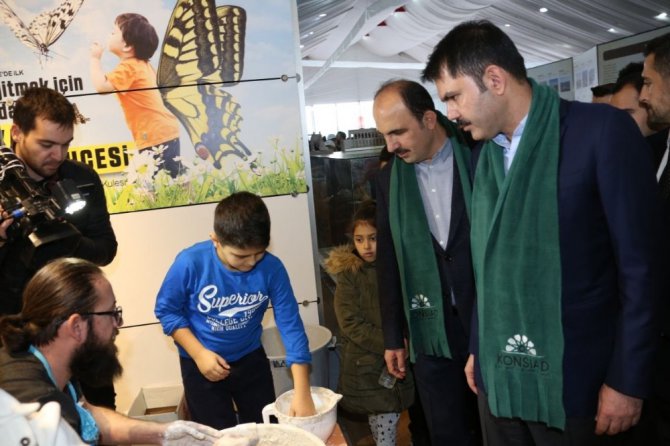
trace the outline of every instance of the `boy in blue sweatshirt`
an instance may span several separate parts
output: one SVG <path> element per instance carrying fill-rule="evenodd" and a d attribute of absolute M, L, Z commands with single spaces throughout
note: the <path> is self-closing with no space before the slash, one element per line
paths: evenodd
<path fill-rule="evenodd" d="M 291 408 L 292 416 L 309 416 L 316 413 L 310 390 L 309 375 L 310 352 L 307 339 L 286 269 L 278 258 L 266 251 L 270 240 L 270 215 L 262 199 L 250 192 L 239 192 L 221 200 L 215 209 L 214 230 L 209 240 L 198 243 L 180 252 L 167 274 L 157 296 L 155 313 L 162 325 L 164 333 L 173 337 L 179 351 L 181 371 L 186 399 L 192 420 L 221 430 L 237 424 L 233 401 L 237 409 L 240 423 L 262 422 L 261 409 L 275 400 L 271 369 L 261 342 L 263 315 L 271 301 L 275 320 L 287 352 L 286 360 L 293 376 L 295 393 Z"/>

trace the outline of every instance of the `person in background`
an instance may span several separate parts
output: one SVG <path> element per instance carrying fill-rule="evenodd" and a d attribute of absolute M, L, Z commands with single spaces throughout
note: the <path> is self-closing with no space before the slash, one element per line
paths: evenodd
<path fill-rule="evenodd" d="M 651 148 L 651 155 L 653 156 L 654 166 L 658 168 L 665 149 L 668 136 L 668 125 L 661 123 L 650 123 L 647 106 L 640 101 L 640 95 L 643 84 L 643 79 L 642 75 L 643 67 L 643 63 L 631 63 L 620 70 L 617 80 L 614 87 L 612 96 L 610 101 L 610 105 L 628 112 L 634 119 Z"/>
<path fill-rule="evenodd" d="M 108 50 L 120 59 L 120 63 L 110 72 L 105 74 L 100 61 L 104 50 L 97 42 L 92 44 L 90 52 L 90 68 L 93 85 L 98 93 L 108 93 L 115 92 L 123 110 L 126 121 L 138 151 L 154 150 L 156 159 L 160 160 L 159 168 L 167 171 L 173 179 L 185 170 L 178 158 L 180 156 L 179 121 L 165 106 L 156 82 L 156 73 L 149 61 L 157 49 L 159 40 L 154 28 L 144 16 L 134 13 L 125 13 L 116 17 L 108 43 Z"/>
<path fill-rule="evenodd" d="M 651 428 L 649 444 L 670 444 L 670 285 L 667 278 L 668 264 L 667 259 L 664 265 L 666 283 L 663 288 L 659 350 L 654 367 L 654 373 L 652 393 L 649 402 L 649 417 Z M 647 109 L 650 125 L 670 126 L 670 34 L 665 34 L 649 41 L 644 52 L 645 57 L 642 75 L 644 82 L 640 95 L 640 99 Z M 662 225 L 664 229 L 662 242 L 665 260 L 670 249 L 670 236 L 667 231 L 670 226 L 670 164 L 668 160 L 668 152 L 670 148 L 670 137 L 668 137 L 664 148 L 660 153 L 656 174 L 658 182 L 663 212 Z"/>
<path fill-rule="evenodd" d="M 612 90 L 614 87 L 614 83 L 610 83 L 606 84 L 598 85 L 591 88 L 592 94 L 592 103 L 609 103 L 612 95 Z"/>
<path fill-rule="evenodd" d="M 162 424 L 129 418 L 110 409 L 91 404 L 83 397 L 77 384 L 80 379 L 105 383 L 120 375 L 122 370 L 114 340 L 123 321 L 121 309 L 117 304 L 111 285 L 99 267 L 85 260 L 73 258 L 62 258 L 53 261 L 39 270 L 26 286 L 22 311 L 17 315 L 6 316 L 0 319 L 0 388 L 22 403 L 58 403 L 63 418 L 87 444 L 116 444 L 211 445 L 223 435 L 213 428 L 185 421 Z"/>
<path fill-rule="evenodd" d="M 477 300 L 470 356 L 465 370 L 472 391 L 477 393 L 485 442 L 490 445 L 591 445 L 624 439 L 611 438 L 638 423 L 644 398 L 649 394 L 656 341 L 656 310 L 660 281 L 658 203 L 650 156 L 641 156 L 647 146 L 638 128 L 625 112 L 606 105 L 561 101 L 555 91 L 528 79 L 523 58 L 508 35 L 487 20 L 460 23 L 440 41 L 429 58 L 423 77 L 434 81 L 440 98 L 446 103 L 449 120 L 455 120 L 477 140 L 485 141 L 477 162 L 471 201 L 471 242 L 477 289 Z"/>
<path fill-rule="evenodd" d="M 85 259 L 102 266 L 111 263 L 117 253 L 117 241 L 111 224 L 102 183 L 97 173 L 86 164 L 67 159 L 68 148 L 73 139 L 75 122 L 77 118 L 74 106 L 60 93 L 45 87 L 28 88 L 15 103 L 12 126 L 10 131 L 12 150 L 25 165 L 28 174 L 41 188 L 43 193 L 50 196 L 52 184 L 60 180 L 72 180 L 87 203 L 82 210 L 65 217 L 79 232 L 73 243 L 54 241 L 34 250 L 32 240 L 20 229 L 19 222 L 3 214 L 0 220 L 0 315 L 16 314 L 21 310 L 23 289 L 36 270 L 50 260 L 61 257 L 73 256 Z M 115 408 L 115 392 L 111 381 L 97 388 L 83 384 L 85 396 L 93 403 L 111 408 Z M 7 182 L 0 182 L 0 188 L 11 187 Z M 33 251 L 34 255 L 27 257 L 25 253 Z M 0 204 L 0 215 L 3 210 Z"/>
<path fill-rule="evenodd" d="M 339 130 L 335 136 L 335 150 L 339 151 L 343 151 L 344 149 L 344 143 L 347 138 L 345 133 Z"/>
<path fill-rule="evenodd" d="M 433 101 L 427 90 L 415 81 L 393 80 L 382 85 L 374 96 L 373 113 L 378 131 L 384 135 L 388 150 L 394 156 L 377 174 L 377 272 L 387 368 L 398 379 L 404 378 L 408 371 L 406 341 L 408 333 L 409 357 L 433 445 L 477 445 L 480 440 L 475 398 L 468 389 L 463 371 L 468 353 L 468 336 L 475 294 L 469 239 L 470 228 L 465 197 L 470 191 L 470 151 L 459 129 L 435 109 Z"/>
<path fill-rule="evenodd" d="M 249 192 L 237 192 L 221 200 L 215 209 L 214 230 L 209 239 L 181 251 L 168 271 L 156 298 L 155 311 L 165 334 L 171 336 L 177 345 L 186 400 L 193 420 L 220 429 L 235 426 L 239 422 L 262 422 L 261 412 L 264 406 L 276 400 L 270 365 L 261 342 L 263 315 L 271 302 L 275 321 L 286 349 L 286 361 L 293 377 L 295 392 L 289 415 L 302 417 L 316 414 L 310 390 L 309 371 L 311 357 L 307 338 L 287 272 L 281 261 L 266 250 L 270 242 L 270 218 L 268 210 L 261 198 Z"/>
<path fill-rule="evenodd" d="M 376 254 L 376 211 L 374 201 L 362 202 L 353 218 L 351 233 L 353 244 L 334 248 L 325 262 L 326 271 L 337 276 L 334 305 L 341 336 L 341 363 L 338 390 L 343 396 L 340 405 L 350 412 L 367 415 L 373 437 L 376 445 L 395 446 L 399 414 L 413 403 L 414 388 L 412 375 L 408 373 L 405 379 L 399 380 L 388 374 L 384 357 L 384 346 L 375 268 Z"/>

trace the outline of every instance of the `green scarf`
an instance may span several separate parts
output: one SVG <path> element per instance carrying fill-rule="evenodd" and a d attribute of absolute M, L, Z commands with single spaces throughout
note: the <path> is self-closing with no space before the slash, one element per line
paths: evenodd
<path fill-rule="evenodd" d="M 508 174 L 504 174 L 502 149 L 490 140 L 484 147 L 477 167 L 472 194 L 471 242 L 478 299 L 479 333 L 479 360 L 491 410 L 494 416 L 543 422 L 552 427 L 564 429 L 562 362 L 564 346 L 561 319 L 561 273 L 558 216 L 559 114 L 559 99 L 555 91 L 532 81 L 532 102 L 520 143 Z"/>
<path fill-rule="evenodd" d="M 414 165 L 395 159 L 392 167 L 389 194 L 389 221 L 400 275 L 405 315 L 408 322 L 410 337 L 410 359 L 413 363 L 418 353 L 447 358 L 451 357 L 444 324 L 443 294 L 429 226 L 423 205 Z M 469 205 L 471 187 L 468 172 L 470 153 L 458 128 L 437 111 L 438 121 L 446 130 L 449 135 L 459 173 L 467 208 Z"/>

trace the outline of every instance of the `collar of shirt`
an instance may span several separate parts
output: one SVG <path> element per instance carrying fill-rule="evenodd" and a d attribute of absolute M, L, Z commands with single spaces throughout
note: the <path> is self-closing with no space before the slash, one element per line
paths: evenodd
<path fill-rule="evenodd" d="M 525 127 L 528 115 L 525 115 L 516 128 L 513 133 L 511 142 L 503 132 L 498 134 L 493 138 L 493 142 L 502 147 L 504 156 L 504 168 L 505 174 L 507 174 L 512 163 L 515 155 Z"/>

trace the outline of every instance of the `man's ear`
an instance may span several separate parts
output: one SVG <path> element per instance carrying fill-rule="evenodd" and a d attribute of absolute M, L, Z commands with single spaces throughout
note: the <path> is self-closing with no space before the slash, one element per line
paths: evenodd
<path fill-rule="evenodd" d="M 430 110 L 428 110 L 424 112 L 422 120 L 423 125 L 429 129 L 434 129 L 437 122 L 437 116 L 435 112 Z"/>
<path fill-rule="evenodd" d="M 505 91 L 508 78 L 507 72 L 500 67 L 496 65 L 488 65 L 485 70 L 483 77 L 483 81 L 488 90 L 497 95 L 502 95 Z"/>
<path fill-rule="evenodd" d="M 20 141 L 19 140 L 23 137 L 23 133 L 16 124 L 12 124 L 10 131 L 11 140 L 15 142 L 15 143 Z"/>
<path fill-rule="evenodd" d="M 75 341 L 80 344 L 86 340 L 89 327 L 88 320 L 76 313 L 70 316 L 59 328 L 59 334 L 67 337 Z"/>

